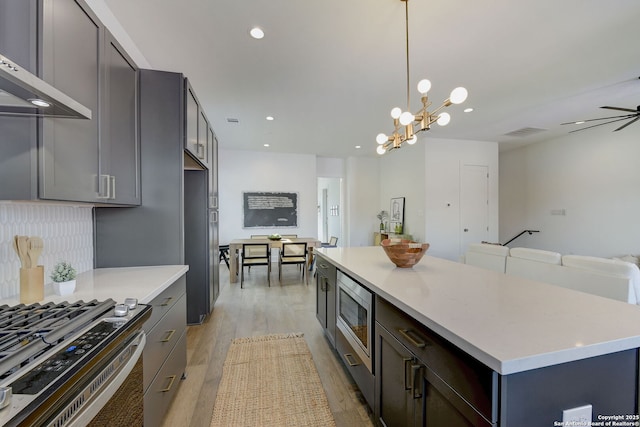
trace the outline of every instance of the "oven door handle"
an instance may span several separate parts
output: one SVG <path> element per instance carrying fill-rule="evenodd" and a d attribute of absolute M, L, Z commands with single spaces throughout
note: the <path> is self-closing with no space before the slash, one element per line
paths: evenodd
<path fill-rule="evenodd" d="M 86 426 L 99 412 L 113 396 L 120 387 L 125 381 L 134 368 L 139 359 L 142 355 L 146 342 L 146 335 L 144 331 L 140 331 L 134 339 L 129 343 L 127 347 L 134 346 L 136 347 L 132 355 L 119 372 L 115 375 L 107 386 L 89 403 L 75 417 L 67 426 L 70 427 L 77 427 Z"/>

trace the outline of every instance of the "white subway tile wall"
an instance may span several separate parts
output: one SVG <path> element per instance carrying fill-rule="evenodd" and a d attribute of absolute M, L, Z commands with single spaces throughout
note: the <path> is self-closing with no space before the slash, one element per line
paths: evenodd
<path fill-rule="evenodd" d="M 16 297 L 19 293 L 19 284 L 20 262 L 13 246 L 14 235 L 39 236 L 43 239 L 44 247 L 39 262 L 45 269 L 45 283 L 51 283 L 50 274 L 52 268 L 58 261 L 65 260 L 71 263 L 79 273 L 93 269 L 93 228 L 92 207 L 64 205 L 54 205 L 37 202 L 0 202 L 0 298 Z"/>

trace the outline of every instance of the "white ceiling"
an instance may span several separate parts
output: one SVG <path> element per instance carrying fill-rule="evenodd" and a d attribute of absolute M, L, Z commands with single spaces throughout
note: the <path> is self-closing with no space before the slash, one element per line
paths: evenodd
<path fill-rule="evenodd" d="M 395 0 L 103 0 L 153 69 L 183 72 L 190 79 L 223 148 L 318 154 L 331 157 L 375 156 L 375 135 L 392 132 L 391 107 L 406 107 L 405 2 Z M 421 139 L 430 137 L 498 141 L 502 150 L 568 133 L 572 128 L 559 123 L 581 119 L 618 115 L 598 107 L 606 105 L 634 108 L 640 103 L 640 48 L 638 32 L 640 0 L 490 0 L 409 0 L 411 108 L 415 113 L 420 106 L 415 84 L 422 78 L 430 78 L 433 86 L 429 96 L 437 107 L 455 86 L 466 86 L 470 96 L 464 104 L 450 107 L 451 123 L 420 134 Z M 527 137 L 504 136 L 510 132 L 529 127 L 546 130 Z M 263 40 L 253 40 L 247 33 L 252 26 L 260 26 L 267 33 Z M 474 107 L 474 113 L 462 113 L 464 107 Z M 621 132 L 640 127 L 640 121 Z M 227 123 L 227 118 L 237 118 L 239 123 Z M 271 123 L 264 119 L 269 115 L 276 117 Z"/>

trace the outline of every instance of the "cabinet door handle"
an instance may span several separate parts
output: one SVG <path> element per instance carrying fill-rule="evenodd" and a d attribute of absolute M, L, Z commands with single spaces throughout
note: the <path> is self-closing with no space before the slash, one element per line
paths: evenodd
<path fill-rule="evenodd" d="M 361 364 L 357 362 L 357 360 L 352 354 L 348 353 L 343 355 L 345 356 L 344 357 L 347 362 L 350 365 L 348 366 L 354 367 L 359 365 Z M 349 359 L 351 358 L 352 360 Z"/>
<path fill-rule="evenodd" d="M 159 391 L 163 393 L 165 392 L 169 392 L 171 389 L 176 377 L 176 375 L 172 375 L 166 378 L 168 378 L 169 379 L 169 383 L 167 387 L 163 389 L 159 390 Z"/>
<path fill-rule="evenodd" d="M 162 306 L 168 306 L 171 301 L 174 298 L 172 297 L 167 297 L 163 303 L 159 305 Z"/>
<path fill-rule="evenodd" d="M 98 190 L 98 194 L 97 198 L 100 199 L 109 199 L 110 197 L 110 175 L 102 174 L 100 176 L 99 174 Z"/>
<path fill-rule="evenodd" d="M 424 348 L 426 345 L 426 343 L 418 338 L 415 338 L 410 335 L 411 333 L 415 334 L 415 332 L 405 329 L 398 329 L 398 332 L 407 340 L 413 345 L 419 348 Z"/>
<path fill-rule="evenodd" d="M 176 331 L 177 330 L 169 330 L 168 332 L 167 330 L 167 335 L 165 339 L 164 339 L 159 342 L 169 342 L 172 338 Z"/>
<path fill-rule="evenodd" d="M 116 177 L 111 175 L 109 177 L 109 184 L 108 198 L 113 199 L 117 198 L 116 197 L 116 190 L 115 192 L 116 186 Z"/>
<path fill-rule="evenodd" d="M 412 395 L 413 399 L 417 399 L 422 398 L 422 382 L 420 378 L 420 374 L 422 369 L 422 366 L 418 364 L 411 364 L 411 385 Z"/>
<path fill-rule="evenodd" d="M 408 365 L 414 360 L 411 358 L 403 358 L 404 366 L 404 386 L 405 390 L 411 390 L 411 383 L 412 379 L 411 378 L 408 374 L 411 370 L 407 369 Z"/>

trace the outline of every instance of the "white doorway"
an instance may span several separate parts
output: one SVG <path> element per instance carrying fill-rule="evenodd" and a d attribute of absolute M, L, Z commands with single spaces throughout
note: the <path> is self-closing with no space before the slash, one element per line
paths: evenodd
<path fill-rule="evenodd" d="M 328 242 L 330 237 L 334 236 L 338 238 L 338 243 L 340 245 L 341 237 L 343 210 L 341 204 L 341 178 L 326 178 L 320 177 L 317 179 L 318 189 L 318 236 L 324 242 Z"/>
<path fill-rule="evenodd" d="M 461 171 L 460 209 L 461 231 L 460 253 L 465 253 L 470 243 L 477 243 L 488 240 L 489 236 L 489 186 L 488 165 L 474 165 L 462 164 Z"/>

